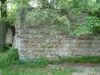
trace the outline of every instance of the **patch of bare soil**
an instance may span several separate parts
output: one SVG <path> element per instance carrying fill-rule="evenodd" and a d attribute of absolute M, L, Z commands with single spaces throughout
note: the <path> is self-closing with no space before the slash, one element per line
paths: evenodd
<path fill-rule="evenodd" d="M 78 67 L 76 66 L 81 67 L 79 66 L 86 67 L 100 67 L 100 63 L 62 63 L 64 64 L 59 64 L 59 66 L 68 67 L 72 67 L 70 66 L 74 67 Z"/>

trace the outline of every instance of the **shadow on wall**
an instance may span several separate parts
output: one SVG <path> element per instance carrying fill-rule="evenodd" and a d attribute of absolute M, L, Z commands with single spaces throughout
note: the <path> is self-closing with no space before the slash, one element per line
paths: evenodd
<path fill-rule="evenodd" d="M 6 36 L 6 44 L 10 46 L 11 47 L 13 43 L 13 39 L 15 38 L 13 38 L 15 34 L 15 26 L 10 26 L 7 31 Z"/>

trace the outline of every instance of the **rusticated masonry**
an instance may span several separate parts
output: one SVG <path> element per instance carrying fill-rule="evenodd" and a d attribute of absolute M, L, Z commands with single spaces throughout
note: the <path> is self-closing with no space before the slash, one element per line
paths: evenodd
<path fill-rule="evenodd" d="M 52 34 L 56 32 L 57 31 L 49 32 L 46 30 L 50 30 L 50 27 L 46 25 L 38 25 L 40 26 L 34 25 L 28 25 L 25 20 L 25 17 L 22 16 L 18 23 L 17 22 L 16 28 L 16 32 L 14 46 L 19 49 L 18 50 L 20 58 L 21 59 L 32 59 L 34 58 L 41 57 L 54 58 L 60 56 L 64 56 L 81 55 L 86 55 L 90 56 L 95 55 L 100 55 L 100 38 L 99 36 L 83 37 L 76 37 L 68 35 L 54 34 Z M 26 17 L 27 19 L 27 16 Z"/>

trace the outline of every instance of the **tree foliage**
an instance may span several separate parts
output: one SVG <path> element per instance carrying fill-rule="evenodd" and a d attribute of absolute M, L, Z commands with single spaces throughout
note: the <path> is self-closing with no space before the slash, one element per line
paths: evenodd
<path fill-rule="evenodd" d="M 1 14 L 0 27 L 0 49 L 3 49 L 5 45 L 6 34 L 7 26 L 7 21 L 5 20 L 7 17 L 7 6 L 6 1 L 8 0 L 1 0 Z"/>
<path fill-rule="evenodd" d="M 55 27 L 57 29 L 61 31 L 62 31 L 63 34 L 68 33 L 66 34 L 71 34 L 79 36 L 82 35 L 90 35 L 99 34 L 100 32 L 100 5 L 98 1 L 94 0 L 38 0 L 38 6 L 40 7 L 36 8 L 37 10 L 38 11 L 32 12 L 31 16 L 33 15 L 35 16 L 33 16 L 35 21 L 34 22 L 39 23 L 41 23 L 45 21 L 46 22 L 52 25 L 52 23 Z M 79 23 L 77 21 L 82 18 L 78 18 L 77 19 L 78 15 L 81 15 L 83 13 L 87 13 L 87 15 L 84 21 L 83 21 Z M 32 19 L 32 22 L 34 21 L 33 20 L 34 19 L 30 18 L 29 23 Z M 69 13 L 72 13 L 72 15 L 69 15 Z M 77 17 L 75 18 L 73 18 L 73 17 L 74 14 L 74 17 Z M 48 22 L 49 20 L 50 22 L 50 23 Z"/>
<path fill-rule="evenodd" d="M 14 6 L 15 8 L 13 9 L 12 7 L 8 13 L 8 15 L 7 20 L 12 23 L 13 22 L 16 20 L 16 16 L 17 16 L 19 11 L 24 8 L 24 9 L 28 14 L 29 16 L 27 18 L 27 23 L 30 24 L 32 22 L 34 22 L 34 24 L 45 23 L 43 24 L 47 23 L 53 27 L 54 27 L 54 29 L 61 31 L 62 34 L 71 34 L 81 36 L 79 35 L 99 34 L 100 32 L 100 11 L 99 13 L 100 9 L 100 1 L 98 0 L 9 0 L 9 2 L 11 2 Z M 78 20 L 82 19 L 79 17 L 80 18 L 76 18 L 83 13 L 87 13 L 89 15 L 87 15 L 85 20 L 79 23 Z M 27 11 L 28 8 L 33 6 L 29 5 L 30 2 L 33 2 L 33 5 L 36 4 L 37 6 L 38 7 L 33 7 L 36 10 L 31 12 Z"/>

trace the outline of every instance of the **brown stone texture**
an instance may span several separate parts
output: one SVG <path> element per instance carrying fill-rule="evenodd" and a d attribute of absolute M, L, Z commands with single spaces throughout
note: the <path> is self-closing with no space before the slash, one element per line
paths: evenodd
<path fill-rule="evenodd" d="M 60 34 L 53 35 L 44 33 L 40 33 L 42 32 L 42 28 L 40 29 L 37 28 L 36 30 L 33 25 L 33 27 L 31 26 L 30 28 L 29 26 L 27 27 L 28 26 L 24 27 L 24 30 L 23 27 L 16 30 L 15 43 L 15 47 L 18 48 L 19 54 L 21 59 L 26 59 L 26 58 L 30 59 L 39 57 L 43 56 L 41 57 L 47 57 L 52 58 L 50 57 L 65 56 L 80 55 L 100 55 L 100 38 L 97 36 L 92 36 L 92 38 L 88 39 L 90 38 L 84 38 L 80 37 L 82 38 L 75 37 L 68 35 L 58 35 Z"/>
<path fill-rule="evenodd" d="M 13 46 L 18 49 L 19 55 L 21 60 L 22 59 L 31 59 L 39 57 L 44 57 L 51 58 L 60 56 L 64 56 L 81 55 L 88 55 L 86 56 L 90 55 L 90 56 L 95 55 L 97 55 L 95 56 L 100 55 L 100 36 L 92 36 L 78 37 L 67 35 L 62 35 L 58 33 L 56 32 L 58 31 L 49 31 L 53 29 L 50 29 L 50 26 L 46 25 L 27 25 L 27 23 L 23 20 L 24 23 L 20 23 L 23 21 L 19 22 L 21 21 L 19 20 L 16 25 L 16 34 L 14 40 L 14 44 Z"/>

